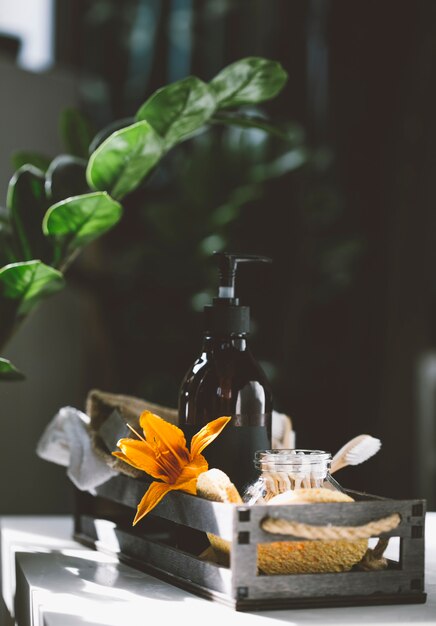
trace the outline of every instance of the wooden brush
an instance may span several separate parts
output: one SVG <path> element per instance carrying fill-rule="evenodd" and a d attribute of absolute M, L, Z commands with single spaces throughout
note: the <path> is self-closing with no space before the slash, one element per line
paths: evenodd
<path fill-rule="evenodd" d="M 354 438 L 344 445 L 334 456 L 332 460 L 330 473 L 333 473 L 349 465 L 357 465 L 365 461 L 377 453 L 381 446 L 381 441 L 378 439 L 366 434 L 362 434 Z"/>

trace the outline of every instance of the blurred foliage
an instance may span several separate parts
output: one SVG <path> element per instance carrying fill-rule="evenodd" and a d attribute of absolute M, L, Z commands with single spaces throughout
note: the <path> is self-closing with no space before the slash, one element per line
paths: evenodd
<path fill-rule="evenodd" d="M 0 358 L 0 368 L 1 376 L 3 380 L 23 380 L 24 376 L 11 362 L 4 358 Z"/>
<path fill-rule="evenodd" d="M 44 163 L 44 158 L 27 153 L 32 163 L 22 164 L 10 181 L 5 209 L 1 215 L 2 253 L 6 264 L 0 268 L 0 346 L 5 345 L 25 317 L 40 300 L 62 288 L 64 282 L 63 275 L 82 248 L 102 236 L 120 221 L 123 211 L 120 201 L 142 187 L 161 161 L 173 147 L 205 129 L 214 114 L 224 108 L 262 102 L 276 96 L 286 83 L 287 75 L 278 62 L 252 56 L 233 63 L 224 69 L 208 84 L 193 75 L 158 89 L 138 110 L 134 123 L 125 126 L 122 120 L 119 129 L 100 132 L 96 141 L 90 125 L 79 111 L 67 110 L 61 115 L 60 130 L 68 154 L 55 157 L 46 169 L 36 169 L 34 162 Z M 14 367 L 4 360 L 0 379 L 13 380 Z M 24 159 L 22 152 L 19 158 L 15 154 L 14 161 Z M 173 228 L 179 226 L 173 216 Z M 196 184 L 197 172 L 191 183 Z M 184 233 L 178 228 L 178 237 Z"/>
<path fill-rule="evenodd" d="M 288 119 L 294 115 L 293 103 L 302 100 L 294 75 L 281 108 L 270 102 L 285 86 L 286 73 L 278 62 L 258 57 L 243 58 L 215 74 L 211 70 L 224 47 L 216 38 L 222 22 L 244 12 L 244 22 L 266 32 L 277 17 L 277 5 L 265 12 L 257 1 L 255 11 L 234 2 L 206 2 L 198 13 L 192 51 L 187 46 L 194 22 L 176 37 L 170 25 L 190 13 L 188 3 L 129 2 L 122 5 L 111 0 L 84 2 L 81 45 L 71 47 L 75 64 L 82 69 L 81 90 L 93 123 L 74 109 L 63 111 L 58 125 L 66 154 L 53 157 L 23 152 L 12 156 L 18 170 L 9 195 L 18 201 L 0 214 L 0 264 L 29 262 L 37 257 L 45 264 L 70 273 L 70 280 L 86 291 L 99 310 L 98 333 L 111 361 L 107 368 L 114 374 L 107 386 L 167 404 L 176 403 L 179 383 L 201 342 L 202 308 L 216 294 L 217 272 L 209 260 L 214 249 L 266 254 L 274 259 L 273 273 L 252 279 L 242 273 L 238 288 L 242 300 L 252 306 L 252 345 L 275 388 L 276 406 L 309 384 L 302 373 L 308 356 L 299 354 L 305 323 L 315 306 L 323 307 L 350 287 L 365 245 L 349 225 L 335 180 L 333 155 L 305 136 L 303 126 Z M 16 329 L 17 302 L 0 300 L 1 346 Z M 185 73 L 207 65 L 202 75 L 213 75 L 209 83 Z M 162 76 L 181 74 L 180 79 L 162 87 Z M 82 246 L 94 241 L 93 246 L 76 260 Z M 142 102 L 143 94 L 152 86 L 155 90 Z M 32 219 L 26 214 L 27 206 L 35 208 Z M 182 65 L 192 52 L 192 64 Z M 109 59 L 117 57 L 116 68 Z"/>

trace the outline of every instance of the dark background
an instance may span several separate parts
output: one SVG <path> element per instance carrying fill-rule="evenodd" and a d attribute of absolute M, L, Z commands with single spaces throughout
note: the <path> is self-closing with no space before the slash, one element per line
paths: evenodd
<path fill-rule="evenodd" d="M 367 464 L 343 471 L 337 479 L 346 486 L 393 497 L 426 497 L 435 504 L 424 475 L 433 463 L 420 443 L 435 434 L 424 423 L 422 402 L 431 404 L 433 391 L 430 383 L 424 388 L 424 401 L 418 394 L 423 360 L 435 349 L 435 216 L 436 4 L 431 0 L 354 0 L 171 0 L 58 0 L 56 7 L 56 67 L 75 74 L 80 84 L 80 106 L 97 130 L 114 121 L 131 116 L 155 89 L 192 73 L 209 81 L 222 67 L 244 56 L 259 55 L 280 61 L 290 75 L 285 91 L 260 109 L 266 116 L 292 124 L 295 139 L 289 150 L 260 132 L 213 129 L 173 150 L 146 187 L 128 197 L 122 223 L 86 251 L 69 272 L 70 285 L 89 303 L 89 354 L 81 374 L 85 386 L 135 395 L 174 407 L 182 377 L 201 347 L 202 307 L 215 293 L 217 278 L 210 256 L 215 248 L 271 255 L 273 266 L 241 269 L 237 285 L 241 301 L 252 306 L 252 348 L 272 382 L 276 409 L 292 416 L 298 447 L 336 450 L 350 438 L 366 432 L 382 439 L 382 451 Z"/>

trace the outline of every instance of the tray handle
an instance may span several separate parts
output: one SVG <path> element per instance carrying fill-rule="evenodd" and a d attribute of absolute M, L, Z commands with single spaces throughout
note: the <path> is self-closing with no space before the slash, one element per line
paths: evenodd
<path fill-rule="evenodd" d="M 396 528 L 401 523 L 401 517 L 398 513 L 394 513 L 386 517 L 371 521 L 363 525 L 357 526 L 337 526 L 329 525 L 321 526 L 308 524 L 282 518 L 266 517 L 261 520 L 260 526 L 264 531 L 272 534 L 289 535 L 296 537 L 312 540 L 350 540 L 363 539 L 380 535 L 381 533 L 388 532 Z"/>

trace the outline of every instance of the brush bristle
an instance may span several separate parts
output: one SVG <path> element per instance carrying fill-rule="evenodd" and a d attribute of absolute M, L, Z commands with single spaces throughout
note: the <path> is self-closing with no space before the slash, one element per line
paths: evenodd
<path fill-rule="evenodd" d="M 369 436 L 359 442 L 351 449 L 347 452 L 346 456 L 346 460 L 349 465 L 355 465 L 359 464 L 373 456 L 379 450 L 381 446 L 381 442 L 379 439 Z"/>

